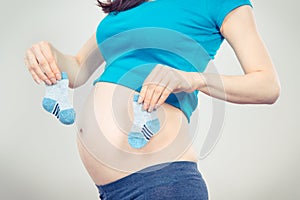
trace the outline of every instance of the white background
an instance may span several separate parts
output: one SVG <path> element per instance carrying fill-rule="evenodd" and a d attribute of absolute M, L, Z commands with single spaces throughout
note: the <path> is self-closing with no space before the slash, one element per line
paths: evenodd
<path fill-rule="evenodd" d="M 75 127 L 62 126 L 56 119 L 45 112 L 41 106 L 41 101 L 44 94 L 44 88 L 34 83 L 23 62 L 25 51 L 34 43 L 44 40 L 51 42 L 55 47 L 65 53 L 74 55 L 92 34 L 103 16 L 94 0 L 85 1 L 57 0 L 47 1 L 43 0 L 9 1 L 2 0 L 0 8 L 1 35 L 0 40 L 1 109 L 0 146 L 0 199 L 11 200 L 21 199 L 26 200 L 81 200 L 98 200 L 98 192 L 83 166 L 77 152 Z M 226 116 L 222 131 L 222 136 L 213 152 L 205 159 L 199 161 L 199 168 L 208 184 L 211 200 L 293 200 L 300 199 L 299 183 L 300 173 L 300 139 L 298 126 L 300 110 L 298 105 L 300 84 L 298 83 L 299 65 L 297 61 L 299 52 L 299 7 L 296 0 L 282 1 L 253 1 L 254 11 L 259 31 L 267 46 L 272 57 L 280 78 L 282 89 L 280 99 L 273 105 L 241 105 L 226 103 Z M 242 70 L 230 46 L 224 42 L 216 58 L 215 63 L 220 73 L 225 74 L 241 74 Z M 200 109 L 201 115 L 205 119 L 205 109 Z M 204 102 L 207 97 L 200 95 Z"/>

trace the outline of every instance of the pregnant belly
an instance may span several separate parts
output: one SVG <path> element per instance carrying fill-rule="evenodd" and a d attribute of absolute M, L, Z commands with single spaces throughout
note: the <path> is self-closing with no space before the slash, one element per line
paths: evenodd
<path fill-rule="evenodd" d="M 159 163 L 176 161 L 180 160 L 197 161 L 197 157 L 191 145 L 191 139 L 189 136 L 188 123 L 186 118 L 182 111 L 177 108 L 165 103 L 157 110 L 157 115 L 160 122 L 160 129 L 158 133 L 151 138 L 147 145 L 140 149 L 132 148 L 129 144 L 127 138 L 134 121 L 133 110 L 133 95 L 138 93 L 130 88 L 108 82 L 98 82 L 92 90 L 82 110 L 78 112 L 77 125 L 78 131 L 77 140 L 79 152 L 82 160 L 89 174 L 96 184 L 105 184 L 114 181 L 146 167 Z"/>

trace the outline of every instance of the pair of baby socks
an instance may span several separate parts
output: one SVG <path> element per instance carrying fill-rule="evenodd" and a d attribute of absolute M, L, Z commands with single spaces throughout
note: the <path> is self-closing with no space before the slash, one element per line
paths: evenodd
<path fill-rule="evenodd" d="M 133 125 L 128 136 L 128 142 L 132 148 L 140 148 L 144 147 L 155 134 L 159 131 L 160 127 L 160 123 L 157 116 L 157 110 L 154 110 L 150 113 L 143 109 L 143 104 L 138 103 L 139 94 L 135 94 L 133 98 L 133 106 L 134 116 Z"/>
<path fill-rule="evenodd" d="M 69 82 L 67 74 L 64 72 L 62 72 L 62 79 L 53 85 L 46 85 L 46 92 L 42 102 L 42 105 L 44 109 L 58 118 L 61 123 L 68 125 L 74 123 L 75 119 L 75 112 L 68 98 L 68 88 Z M 154 110 L 150 113 L 143 109 L 143 104 L 138 103 L 139 94 L 135 94 L 133 98 L 133 103 L 134 119 L 133 125 L 128 136 L 128 141 L 131 147 L 136 148 L 140 148 L 144 147 L 155 134 L 159 131 L 160 127 L 160 123 L 157 116 L 156 110 Z"/>
<path fill-rule="evenodd" d="M 61 123 L 68 125 L 73 124 L 75 120 L 75 112 L 68 98 L 68 88 L 69 82 L 67 74 L 64 72 L 62 72 L 62 79 L 55 84 L 53 85 L 46 85 L 46 92 L 42 102 L 42 105 L 44 109 L 58 118 Z"/>

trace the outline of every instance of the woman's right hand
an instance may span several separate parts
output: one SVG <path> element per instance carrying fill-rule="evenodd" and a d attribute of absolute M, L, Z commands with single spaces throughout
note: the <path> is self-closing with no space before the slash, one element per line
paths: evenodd
<path fill-rule="evenodd" d="M 33 45 L 28 49 L 27 49 L 24 60 L 27 67 L 32 76 L 36 83 L 40 84 L 42 81 L 49 85 L 55 84 L 57 80 L 61 80 L 61 73 L 59 68 L 57 64 L 57 60 L 55 54 L 55 49 L 50 43 L 45 41 L 40 42 Z"/>

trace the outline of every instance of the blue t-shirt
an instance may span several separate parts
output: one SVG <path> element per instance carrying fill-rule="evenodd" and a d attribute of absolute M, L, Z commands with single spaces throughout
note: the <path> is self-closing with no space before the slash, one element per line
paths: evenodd
<path fill-rule="evenodd" d="M 99 48 L 106 62 L 105 71 L 93 82 L 110 82 L 125 86 L 139 92 L 145 79 L 157 64 L 161 64 L 181 70 L 189 72 L 204 72 L 209 61 L 214 58 L 224 39 L 220 32 L 220 28 L 224 19 L 229 12 L 238 7 L 244 5 L 248 5 L 252 7 L 250 0 L 155 0 L 145 2 L 133 8 L 118 13 L 110 12 L 99 24 L 96 33 L 96 37 Z M 165 102 L 176 107 L 182 111 L 190 123 L 190 117 L 192 113 L 196 108 L 198 103 L 198 90 L 190 93 L 185 92 L 175 93 L 171 93 Z"/>

